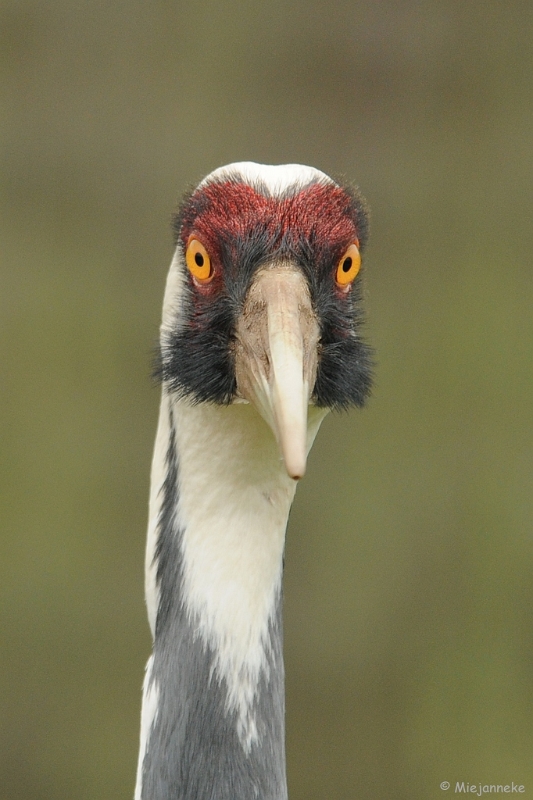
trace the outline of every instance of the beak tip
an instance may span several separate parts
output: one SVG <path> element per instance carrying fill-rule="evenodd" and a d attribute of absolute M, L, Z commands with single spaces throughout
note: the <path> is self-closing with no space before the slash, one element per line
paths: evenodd
<path fill-rule="evenodd" d="M 285 465 L 287 473 L 294 481 L 298 481 L 305 476 L 306 469 L 306 459 L 299 460 L 299 463 L 294 463 L 296 462 L 285 458 Z"/>

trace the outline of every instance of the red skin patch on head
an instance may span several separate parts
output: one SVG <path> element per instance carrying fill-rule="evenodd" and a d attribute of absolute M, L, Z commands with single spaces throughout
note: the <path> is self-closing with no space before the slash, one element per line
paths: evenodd
<path fill-rule="evenodd" d="M 281 198 L 265 196 L 248 184 L 228 182 L 208 184 L 193 194 L 188 211 L 185 216 L 181 233 L 184 246 L 191 235 L 197 237 L 213 255 L 217 253 L 219 239 L 244 238 L 260 225 L 273 238 L 271 243 L 274 250 L 284 240 L 290 244 L 291 237 L 295 242 L 303 239 L 332 244 L 346 245 L 358 239 L 351 198 L 342 188 L 333 184 L 312 184 L 294 195 Z"/>

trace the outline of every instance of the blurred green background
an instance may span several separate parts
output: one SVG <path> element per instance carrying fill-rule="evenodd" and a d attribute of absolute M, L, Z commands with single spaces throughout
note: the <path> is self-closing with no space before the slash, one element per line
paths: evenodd
<path fill-rule="evenodd" d="M 222 163 L 246 159 L 269 163 L 302 162 L 357 181 L 372 206 L 374 223 L 367 257 L 368 335 L 379 355 L 375 393 L 366 411 L 329 417 L 321 430 L 292 512 L 286 555 L 287 748 L 290 800 L 422 800 L 445 797 L 439 782 L 504 783 L 513 780 L 533 796 L 533 584 L 532 399 L 533 4 L 528 0 L 306 1 L 230 2 L 3 0 L 0 6 L 0 59 L 2 70 L 1 408 L 2 446 L 0 797 L 4 800 L 125 800 L 132 797 L 137 753 L 141 681 L 151 645 L 143 602 L 143 564 L 149 469 L 160 393 L 150 380 L 150 361 L 172 247 L 168 218 L 182 190 Z"/>

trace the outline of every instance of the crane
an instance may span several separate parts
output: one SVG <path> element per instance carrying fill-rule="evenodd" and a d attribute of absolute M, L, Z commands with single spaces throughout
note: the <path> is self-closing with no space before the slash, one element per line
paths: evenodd
<path fill-rule="evenodd" d="M 371 386 L 372 352 L 360 336 L 363 317 L 360 267 L 368 232 L 368 212 L 359 191 L 334 180 L 315 168 L 299 165 L 270 166 L 243 161 L 216 169 L 185 197 L 173 221 L 176 247 L 165 288 L 157 372 L 163 387 L 152 467 L 145 572 L 147 610 L 154 643 L 145 674 L 135 800 L 286 800 L 284 670 L 282 648 L 282 578 L 285 529 L 297 482 L 304 475 L 307 455 L 327 411 L 363 405 Z"/>

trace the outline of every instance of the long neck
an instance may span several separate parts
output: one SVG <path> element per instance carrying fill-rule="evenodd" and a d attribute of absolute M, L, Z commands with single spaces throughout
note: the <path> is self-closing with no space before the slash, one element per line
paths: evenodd
<path fill-rule="evenodd" d="M 284 535 L 296 484 L 285 473 L 273 435 L 253 407 L 242 403 L 229 406 L 193 405 L 171 399 L 164 392 L 153 464 L 146 574 L 148 611 L 154 637 L 154 648 L 145 683 L 137 800 L 208 798 L 216 800 L 283 800 L 286 796 L 284 741 L 284 680 L 282 650 L 281 585 Z M 324 414 L 320 412 L 310 424 L 309 447 Z"/>

